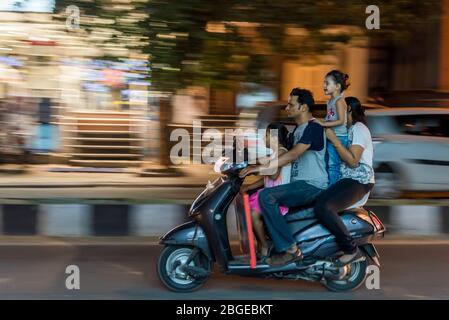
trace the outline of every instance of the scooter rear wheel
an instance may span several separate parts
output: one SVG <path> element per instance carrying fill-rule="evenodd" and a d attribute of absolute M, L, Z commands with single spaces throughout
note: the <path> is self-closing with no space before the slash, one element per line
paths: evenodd
<path fill-rule="evenodd" d="M 182 267 L 185 263 L 193 250 L 193 247 L 183 246 L 167 246 L 162 251 L 158 259 L 157 268 L 159 278 L 166 287 L 172 291 L 179 292 L 191 292 L 197 290 L 203 286 L 210 276 L 200 279 L 196 279 L 183 272 Z M 205 255 L 200 252 L 188 265 L 202 268 L 210 272 L 212 267 L 212 263 Z"/>
<path fill-rule="evenodd" d="M 342 279 L 337 280 L 335 279 L 325 279 L 324 286 L 328 289 L 336 292 L 351 291 L 355 290 L 361 286 L 364 282 L 366 278 L 367 274 L 366 275 L 366 270 L 368 266 L 368 259 L 366 259 L 357 261 L 352 263 L 348 266 L 349 270 L 346 276 Z"/>

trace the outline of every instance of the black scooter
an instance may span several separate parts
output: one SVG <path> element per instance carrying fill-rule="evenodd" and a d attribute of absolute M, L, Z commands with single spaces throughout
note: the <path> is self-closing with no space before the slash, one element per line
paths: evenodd
<path fill-rule="evenodd" d="M 371 242 L 373 238 L 383 236 L 386 228 L 374 213 L 358 208 L 341 212 L 341 218 L 358 245 L 362 253 L 360 258 L 341 268 L 335 267 L 334 263 L 342 254 L 332 234 L 316 220 L 312 208 L 291 208 L 285 217 L 292 233 L 304 255 L 303 260 L 276 267 L 260 262 L 251 266 L 247 255 L 236 256 L 232 253 L 228 235 L 227 220 L 228 209 L 233 202 L 236 209 L 237 224 L 242 248 L 249 250 L 247 227 L 241 197 L 239 191 L 244 179 L 239 178 L 239 172 L 248 165 L 244 163 L 222 163 L 220 170 L 223 176 L 208 184 L 205 189 L 196 199 L 191 206 L 188 216 L 193 220 L 176 227 L 161 237 L 159 243 L 165 246 L 159 257 L 157 267 L 159 278 L 166 287 L 175 292 L 189 292 L 199 289 L 208 279 L 212 271 L 214 262 L 218 263 L 220 271 L 226 274 L 267 278 L 319 281 L 328 289 L 334 291 L 342 291 L 355 290 L 365 282 L 367 266 L 372 262 L 380 267 L 379 256 L 374 246 Z"/>

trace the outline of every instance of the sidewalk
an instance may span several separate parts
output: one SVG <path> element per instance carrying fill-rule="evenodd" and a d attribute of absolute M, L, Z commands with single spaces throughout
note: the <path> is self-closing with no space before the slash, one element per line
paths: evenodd
<path fill-rule="evenodd" d="M 108 200 L 108 202 L 151 203 L 163 203 L 170 202 L 188 204 L 203 190 L 208 181 L 212 181 L 221 175 L 214 172 L 211 165 L 186 165 L 177 167 L 181 175 L 176 177 L 172 176 L 168 177 L 161 176 L 151 177 L 144 177 L 140 176 L 142 168 L 125 168 L 111 172 L 107 169 L 102 172 L 55 172 L 67 170 L 86 170 L 90 168 L 73 167 L 60 165 L 29 165 L 24 171 L 19 165 L 0 165 L 0 203 L 14 203 L 19 200 L 38 200 L 45 203 L 58 203 L 62 200 L 65 204 L 70 199 L 80 203 L 102 200 Z M 428 205 L 449 206 L 449 199 L 397 199 L 393 200 L 369 199 L 369 205 L 376 206 L 405 205 Z M 98 167 L 91 170 L 99 171 Z M 252 179 L 257 179 L 252 176 L 247 180 Z"/>
<path fill-rule="evenodd" d="M 189 204 L 201 192 L 208 181 L 212 181 L 218 177 L 211 166 L 201 165 L 181 166 L 177 169 L 182 174 L 176 177 L 170 176 L 140 177 L 141 168 L 124 168 L 115 172 L 54 172 L 56 170 L 77 168 L 54 165 L 34 165 L 27 167 L 25 172 L 20 173 L 16 166 L 0 166 L 0 204 L 37 203 L 144 203 L 168 203 Z M 84 170 L 88 168 L 79 168 Z"/>
<path fill-rule="evenodd" d="M 181 166 L 177 167 L 181 174 L 179 177 L 166 177 L 162 176 L 154 177 L 142 177 L 138 175 L 141 173 L 142 168 L 123 168 L 116 171 L 118 172 L 107 172 L 112 170 L 109 170 L 100 173 L 98 168 L 90 168 L 98 172 L 85 172 L 81 171 L 63 172 L 57 172 L 57 170 L 73 169 L 88 170 L 89 168 L 80 168 L 58 165 L 30 165 L 23 169 L 18 165 L 2 165 L 0 168 L 0 188 L 30 188 L 37 187 L 41 188 L 60 187 L 81 187 L 104 186 L 136 187 L 151 186 L 203 186 L 208 180 L 218 178 L 218 174 L 214 172 L 212 166 L 204 165 L 197 165 Z"/>

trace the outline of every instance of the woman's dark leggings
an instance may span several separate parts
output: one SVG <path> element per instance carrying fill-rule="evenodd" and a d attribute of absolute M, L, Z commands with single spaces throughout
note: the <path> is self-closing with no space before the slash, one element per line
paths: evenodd
<path fill-rule="evenodd" d="M 365 196 L 372 188 L 374 184 L 362 184 L 355 180 L 351 179 L 342 179 L 320 194 L 316 200 L 314 210 L 317 217 L 324 226 L 336 237 L 336 241 L 345 253 L 354 253 L 357 247 L 357 246 L 343 222 L 338 213 L 343 210 L 354 204 Z"/>

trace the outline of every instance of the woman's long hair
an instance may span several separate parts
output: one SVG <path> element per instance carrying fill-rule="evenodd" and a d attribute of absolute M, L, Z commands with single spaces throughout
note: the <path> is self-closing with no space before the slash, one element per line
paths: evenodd
<path fill-rule="evenodd" d="M 356 97 L 348 97 L 346 98 L 345 99 L 346 103 L 348 106 L 348 112 L 351 112 L 352 118 L 352 124 L 354 125 L 355 123 L 360 122 L 366 125 L 367 125 L 367 121 L 364 108 L 360 102 Z"/>

